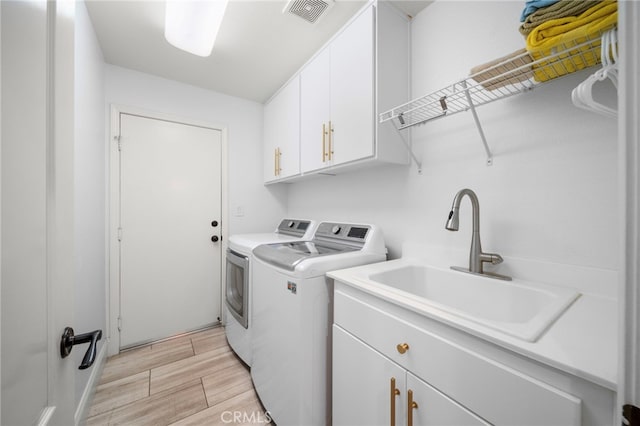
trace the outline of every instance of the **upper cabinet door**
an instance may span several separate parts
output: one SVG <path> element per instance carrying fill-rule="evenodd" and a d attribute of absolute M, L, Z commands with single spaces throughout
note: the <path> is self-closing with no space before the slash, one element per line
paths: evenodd
<path fill-rule="evenodd" d="M 330 105 L 330 49 L 326 48 L 317 55 L 301 72 L 301 172 L 306 172 L 319 169 L 326 166 L 329 160 L 328 151 L 328 126 L 331 118 Z"/>
<path fill-rule="evenodd" d="M 330 78 L 331 96 L 331 146 L 334 165 L 374 156 L 374 110 L 374 48 L 375 10 L 373 6 L 368 8 L 341 33 L 331 44 Z"/>
<path fill-rule="evenodd" d="M 300 174 L 300 77 L 296 76 L 264 107 L 264 133 L 265 137 L 264 148 L 264 178 L 265 182 L 275 181 Z"/>

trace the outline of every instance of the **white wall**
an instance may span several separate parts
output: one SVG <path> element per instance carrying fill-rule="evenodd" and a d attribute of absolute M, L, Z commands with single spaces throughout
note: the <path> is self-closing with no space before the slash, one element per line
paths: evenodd
<path fill-rule="evenodd" d="M 615 270 L 619 268 L 617 232 L 617 134 L 616 121 L 574 108 L 571 102 L 571 90 L 593 71 L 586 71 L 549 83 L 531 92 L 482 107 L 478 112 L 494 156 L 494 166 L 486 167 L 484 152 L 470 113 L 463 113 L 413 128 L 414 148 L 424 164 L 424 174 L 418 175 L 415 167 L 387 167 L 296 183 L 289 188 L 289 215 L 377 223 L 384 230 L 391 258 L 401 257 L 403 242 L 422 242 L 463 253 L 455 262 L 465 264 L 470 243 L 471 207 L 467 199 L 462 202 L 459 233 L 446 231 L 444 226 L 455 192 L 465 187 L 473 188 L 480 200 L 480 218 L 483 249 L 507 256 L 566 264 L 591 266 Z M 412 22 L 412 98 L 441 88 L 467 75 L 472 67 L 504 55 L 524 46 L 524 40 L 517 30 L 523 2 L 474 2 L 440 1 L 426 8 Z M 602 285 L 616 287 L 613 281 Z"/>
<path fill-rule="evenodd" d="M 106 65 L 106 95 L 107 111 L 110 104 L 123 105 L 226 126 L 228 130 L 228 200 L 229 206 L 228 229 L 230 234 L 254 232 L 264 232 L 274 229 L 286 211 L 286 188 L 282 186 L 265 187 L 262 183 L 262 116 L 263 106 L 258 103 L 234 97 L 111 65 Z M 243 210 L 243 216 L 238 215 L 238 210 Z"/>
<path fill-rule="evenodd" d="M 75 218 L 75 320 L 74 328 L 77 334 L 100 329 L 106 332 L 106 245 L 106 199 L 105 186 L 106 158 L 104 116 L 104 59 L 84 3 L 76 2 L 75 34 L 75 145 L 74 150 Z M 93 369 L 76 370 L 76 405 L 80 402 Z M 88 346 L 84 345 L 73 350 L 74 364 L 79 365 Z M 105 343 L 104 338 L 98 344 L 99 351 Z"/>

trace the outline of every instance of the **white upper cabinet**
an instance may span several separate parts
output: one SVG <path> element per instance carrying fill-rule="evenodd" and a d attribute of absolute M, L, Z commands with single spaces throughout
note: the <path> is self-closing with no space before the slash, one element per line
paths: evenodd
<path fill-rule="evenodd" d="M 330 74 L 331 88 L 331 115 L 333 164 L 341 164 L 375 155 L 374 140 L 374 128 L 377 121 L 374 104 L 374 90 L 375 65 L 374 58 L 375 22 L 374 7 L 370 7 L 339 35 L 331 45 L 331 70 Z"/>
<path fill-rule="evenodd" d="M 377 117 L 379 112 L 388 109 L 409 99 L 409 19 L 387 2 L 373 1 L 363 9 L 299 71 L 300 85 L 300 101 L 298 113 L 300 166 L 299 172 L 289 176 L 283 172 L 274 178 L 273 173 L 278 168 L 272 160 L 279 155 L 268 130 L 269 123 L 265 122 L 265 182 L 271 182 L 316 173 L 332 174 L 347 170 L 353 166 L 372 165 L 381 162 L 385 163 L 408 164 L 408 153 L 399 134 L 390 123 L 379 124 Z M 295 128 L 295 115 L 292 110 L 286 124 Z M 273 99 L 265 108 L 270 108 Z M 265 120 L 269 114 L 265 109 Z"/>
<path fill-rule="evenodd" d="M 271 182 L 300 175 L 300 77 L 296 76 L 291 80 L 265 105 L 264 112 L 264 182 Z"/>
<path fill-rule="evenodd" d="M 301 73 L 301 121 L 302 125 L 301 152 L 302 171 L 307 172 L 330 166 L 374 156 L 374 33 L 375 29 L 374 8 L 370 6 L 336 37 Z"/>

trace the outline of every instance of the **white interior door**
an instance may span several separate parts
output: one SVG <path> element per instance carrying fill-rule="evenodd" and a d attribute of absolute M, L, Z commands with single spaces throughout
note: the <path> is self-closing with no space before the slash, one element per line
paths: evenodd
<path fill-rule="evenodd" d="M 221 203 L 221 130 L 120 113 L 120 349 L 208 326 L 219 321 L 221 301 L 221 245 L 220 239 Z"/>
<path fill-rule="evenodd" d="M 75 7 L 73 2 L 31 0 L 27 1 L 0 1 L 2 107 L 0 108 L 2 125 L 1 132 L 1 272 L 1 409 L 0 425 L 65 425 L 74 424 L 76 365 L 71 357 L 62 359 L 60 355 L 60 340 L 65 325 L 81 329 L 82 324 L 74 324 L 74 210 L 73 149 L 74 145 L 73 96 L 73 22 Z"/>

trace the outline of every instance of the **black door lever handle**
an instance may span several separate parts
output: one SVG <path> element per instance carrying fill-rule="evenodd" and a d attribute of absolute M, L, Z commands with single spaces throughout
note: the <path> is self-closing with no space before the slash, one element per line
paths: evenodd
<path fill-rule="evenodd" d="M 97 352 L 97 341 L 101 339 L 102 335 L 102 330 L 97 330 L 79 335 L 74 335 L 74 330 L 70 327 L 66 327 L 61 338 L 60 349 L 61 357 L 66 358 L 71 352 L 73 346 L 79 344 L 90 343 L 89 347 L 83 358 L 79 369 L 83 370 L 89 368 L 94 363 Z"/>

